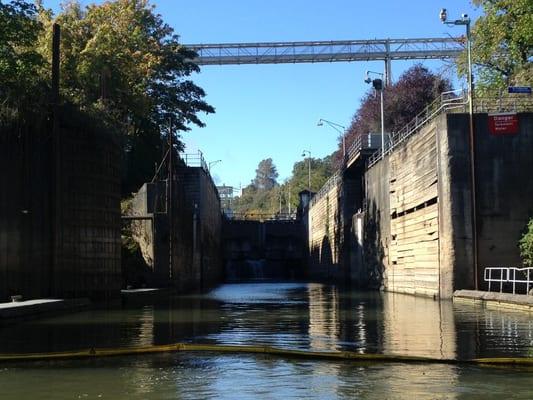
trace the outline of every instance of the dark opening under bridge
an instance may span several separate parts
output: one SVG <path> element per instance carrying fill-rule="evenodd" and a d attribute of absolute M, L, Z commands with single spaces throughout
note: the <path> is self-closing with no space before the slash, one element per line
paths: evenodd
<path fill-rule="evenodd" d="M 194 61 L 199 65 L 277 64 L 284 63 L 348 62 L 353 61 L 370 61 L 379 60 L 385 62 L 385 72 L 387 83 L 391 83 L 390 64 L 391 60 L 438 59 L 456 58 L 464 49 L 464 38 L 447 37 L 443 38 L 382 39 L 360 40 L 316 41 L 282 42 L 234 43 L 206 44 L 189 44 L 185 46 L 196 51 L 198 56 Z"/>

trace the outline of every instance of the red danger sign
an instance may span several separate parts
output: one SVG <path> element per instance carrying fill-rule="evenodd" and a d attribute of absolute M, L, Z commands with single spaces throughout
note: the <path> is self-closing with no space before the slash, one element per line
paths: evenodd
<path fill-rule="evenodd" d="M 489 114 L 488 119 L 489 117 L 489 130 L 490 134 L 495 135 L 513 135 L 517 134 L 519 130 L 519 126 L 518 117 L 516 113 L 503 113 L 501 114 Z"/>

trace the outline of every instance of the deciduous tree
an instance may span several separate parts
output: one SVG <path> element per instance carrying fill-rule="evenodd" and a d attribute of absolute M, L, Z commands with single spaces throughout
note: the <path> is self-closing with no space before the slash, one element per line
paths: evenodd
<path fill-rule="evenodd" d="M 473 61 L 476 67 L 476 87 L 479 94 L 496 89 L 503 89 L 509 85 L 533 85 L 533 64 L 531 60 L 533 49 L 533 2 L 529 0 L 473 0 L 474 4 L 482 7 L 484 14 L 477 19 L 472 29 L 473 45 Z M 466 60 L 464 54 L 459 63 L 459 69 L 464 74 L 466 70 Z"/>

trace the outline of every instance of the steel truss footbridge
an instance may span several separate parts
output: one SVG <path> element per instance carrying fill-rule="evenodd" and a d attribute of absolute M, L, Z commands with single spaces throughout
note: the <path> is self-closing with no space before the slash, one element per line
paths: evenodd
<path fill-rule="evenodd" d="M 456 58 L 464 49 L 464 38 L 447 37 L 446 38 L 386 39 L 323 41 L 236 43 L 208 44 L 190 44 L 184 45 L 199 54 L 193 61 L 199 65 L 264 64 L 298 63 L 369 61 L 382 60 L 385 64 L 386 83 L 391 84 L 391 60 L 442 59 Z"/>

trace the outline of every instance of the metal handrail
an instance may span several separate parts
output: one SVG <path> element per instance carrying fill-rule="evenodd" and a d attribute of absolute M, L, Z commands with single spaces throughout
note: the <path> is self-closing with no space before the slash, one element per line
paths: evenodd
<path fill-rule="evenodd" d="M 328 193 L 331 188 L 339 183 L 342 179 L 342 172 L 343 171 L 339 170 L 333 174 L 326 182 L 321 188 L 312 198 L 310 202 L 311 207 L 312 206 Z"/>
<path fill-rule="evenodd" d="M 294 221 L 297 217 L 295 213 L 267 213 L 245 212 L 237 213 L 231 212 L 233 213 L 224 214 L 224 217 L 229 220 L 246 221 Z"/>
<path fill-rule="evenodd" d="M 491 291 L 491 283 L 495 282 L 500 284 L 500 293 L 503 292 L 503 283 L 512 283 L 512 293 L 516 295 L 516 284 L 526 284 L 526 295 L 529 295 L 530 285 L 533 285 L 533 267 L 526 267 L 522 268 L 516 267 L 485 267 L 484 272 L 484 279 L 488 284 L 488 291 Z M 497 276 L 493 276 L 494 272 Z M 518 278 L 516 277 L 518 272 Z"/>
<path fill-rule="evenodd" d="M 392 134 L 391 139 L 384 149 L 380 149 L 370 156 L 367 162 L 367 168 L 371 167 L 385 155 L 389 153 L 403 141 L 417 132 L 425 125 L 426 125 L 443 112 L 460 109 L 466 107 L 468 103 L 467 93 L 463 90 L 456 90 L 441 93 L 441 95 L 399 131 Z M 529 96 L 516 96 L 506 95 L 506 96 L 491 94 L 489 96 L 477 97 L 474 103 L 473 111 L 482 113 L 499 112 L 512 112 L 531 111 L 533 108 L 533 99 Z"/>
<path fill-rule="evenodd" d="M 371 167 L 385 155 L 391 152 L 400 144 L 430 122 L 437 116 L 441 114 L 441 112 L 466 107 L 467 103 L 467 94 L 462 90 L 449 91 L 444 92 L 421 112 L 417 115 L 399 131 L 392 134 L 390 139 L 384 148 L 380 149 L 370 156 L 367 162 L 367 168 Z"/>
<path fill-rule="evenodd" d="M 198 149 L 197 153 L 180 153 L 180 158 L 182 159 L 186 166 L 191 167 L 201 167 L 205 172 L 209 173 L 209 169 L 207 163 L 204 158 L 203 153 L 199 150 Z"/>

